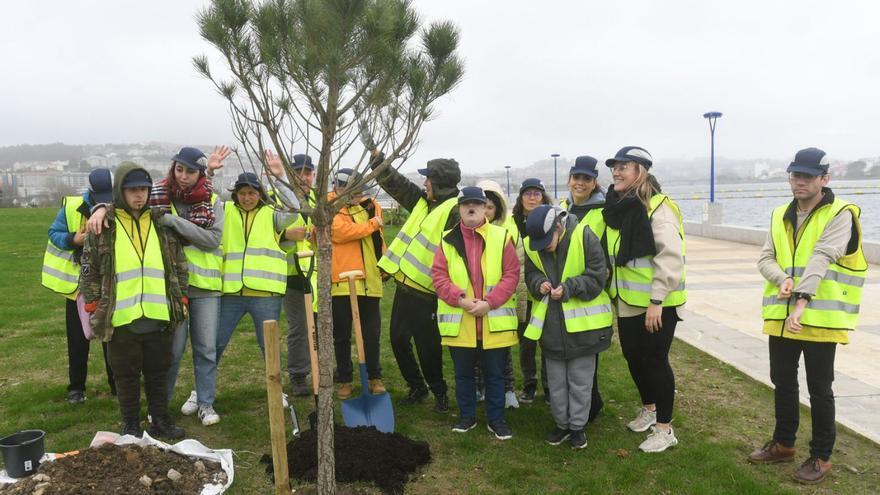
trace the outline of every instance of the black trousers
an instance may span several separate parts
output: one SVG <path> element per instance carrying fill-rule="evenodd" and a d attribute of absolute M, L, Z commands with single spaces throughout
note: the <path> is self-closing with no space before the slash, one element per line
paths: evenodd
<path fill-rule="evenodd" d="M 340 383 L 347 383 L 353 380 L 352 356 L 353 320 L 349 296 L 332 296 L 333 329 L 336 364 L 335 382 Z M 380 329 L 381 325 L 380 298 L 363 296 L 357 296 L 357 302 L 360 316 L 365 356 L 369 379 L 381 378 L 381 368 L 379 359 L 380 349 Z"/>
<path fill-rule="evenodd" d="M 109 345 L 109 358 L 116 380 L 118 401 L 123 420 L 138 420 L 140 416 L 140 381 L 143 374 L 148 413 L 155 418 L 168 415 L 167 377 L 172 360 L 172 348 L 173 332 L 168 330 L 139 334 L 133 333 L 128 326 L 114 328 L 114 333 Z"/>
<path fill-rule="evenodd" d="M 676 309 L 672 307 L 665 307 L 661 313 L 662 329 L 653 333 L 648 332 L 645 327 L 646 314 L 630 317 L 618 317 L 618 329 L 621 347 L 633 380 L 638 389 L 643 404 L 656 404 L 657 423 L 669 423 L 672 418 L 675 390 L 675 378 L 668 357 L 676 326 L 679 320 Z"/>
<path fill-rule="evenodd" d="M 835 414 L 835 403 L 832 389 L 836 343 L 811 342 L 771 336 L 769 340 L 770 374 L 771 380 L 775 387 L 775 412 L 776 424 L 773 439 L 786 447 L 794 447 L 799 423 L 799 399 L 798 370 L 800 356 L 803 352 L 811 408 L 812 428 L 812 438 L 810 442 L 810 454 L 827 461 L 831 455 L 836 437 Z"/>
<path fill-rule="evenodd" d="M 519 358 L 520 366 L 523 377 L 523 389 L 535 389 L 537 385 L 536 353 L 538 346 L 538 342 L 524 337 L 525 330 L 531 317 L 532 302 L 528 301 L 527 306 L 526 321 L 518 324 L 518 334 L 520 347 L 519 352 Z M 543 389 L 548 390 L 545 358 L 541 356 L 541 381 Z"/>
<path fill-rule="evenodd" d="M 90 342 L 84 335 L 75 300 L 66 299 L 66 327 L 68 358 L 69 383 L 67 391 L 86 391 L 86 386 L 88 363 L 90 348 Z M 116 394 L 116 387 L 111 367 L 108 359 L 107 344 L 101 342 L 108 384 L 112 394 Z"/>
<path fill-rule="evenodd" d="M 390 338 L 393 352 L 403 377 L 411 388 L 424 388 L 426 381 L 428 387 L 436 395 L 446 395 L 447 385 L 443 377 L 443 362 L 441 342 L 436 318 L 437 298 L 414 294 L 398 285 L 393 302 L 390 325 Z M 411 341 L 414 341 L 419 358 L 417 362 L 413 353 Z"/>

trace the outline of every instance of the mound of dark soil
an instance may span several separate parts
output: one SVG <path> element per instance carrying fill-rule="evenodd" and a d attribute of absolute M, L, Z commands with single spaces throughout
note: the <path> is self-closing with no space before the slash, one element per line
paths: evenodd
<path fill-rule="evenodd" d="M 121 494 L 132 495 L 172 494 L 199 494 L 206 483 L 225 483 L 227 477 L 218 463 L 206 461 L 194 461 L 180 455 L 162 450 L 152 446 L 142 447 L 131 445 L 121 446 L 106 444 L 99 447 L 83 450 L 78 454 L 41 464 L 36 474 L 10 485 L 0 485 L 0 495 L 86 495 Z"/>
<path fill-rule="evenodd" d="M 335 456 L 337 481 L 345 483 L 360 481 L 373 483 L 386 493 L 396 494 L 403 493 L 403 489 L 412 474 L 420 467 L 431 462 L 431 452 L 427 442 L 415 441 L 396 433 L 381 433 L 373 427 L 358 427 L 352 428 L 335 425 Z M 299 439 L 292 440 L 287 446 L 290 477 L 306 481 L 317 481 L 317 432 L 313 430 L 306 430 Z M 271 460 L 266 472 L 272 473 Z"/>

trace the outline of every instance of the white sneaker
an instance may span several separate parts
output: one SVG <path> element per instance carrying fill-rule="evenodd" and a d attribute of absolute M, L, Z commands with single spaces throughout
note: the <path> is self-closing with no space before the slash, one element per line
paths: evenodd
<path fill-rule="evenodd" d="M 635 432 L 643 432 L 647 430 L 651 427 L 656 424 L 656 411 L 651 411 L 644 407 L 639 409 L 636 418 L 628 423 L 626 427 Z"/>
<path fill-rule="evenodd" d="M 181 413 L 186 416 L 194 414 L 200 409 L 197 402 L 197 395 L 196 391 L 191 391 L 190 395 L 186 402 L 182 405 L 181 409 Z"/>
<path fill-rule="evenodd" d="M 639 449 L 645 452 L 654 453 L 662 452 L 669 448 L 677 445 L 678 441 L 671 426 L 668 432 L 664 432 L 655 426 L 651 426 L 651 432 L 645 441 L 640 444 Z"/>
<path fill-rule="evenodd" d="M 505 408 L 515 408 L 515 409 L 519 407 L 519 402 L 514 391 L 507 391 L 505 394 Z"/>
<path fill-rule="evenodd" d="M 282 393 L 282 402 L 283 408 L 288 408 L 289 406 L 289 401 L 288 394 L 284 393 Z"/>
<path fill-rule="evenodd" d="M 198 410 L 198 416 L 204 426 L 208 426 L 213 425 L 219 423 L 220 418 L 212 406 L 201 406 Z"/>

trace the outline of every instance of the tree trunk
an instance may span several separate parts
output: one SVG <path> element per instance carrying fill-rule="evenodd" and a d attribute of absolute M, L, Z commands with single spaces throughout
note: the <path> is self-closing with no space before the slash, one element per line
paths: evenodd
<path fill-rule="evenodd" d="M 331 286 L 331 239 L 332 215 L 327 207 L 325 198 L 318 198 L 314 214 L 314 221 L 317 237 L 318 310 L 317 323 L 318 354 L 320 381 L 318 405 L 318 468 L 317 485 L 319 495 L 330 495 L 335 494 L 336 485 L 335 470 L 333 383 L 332 373 L 334 357 L 331 300 L 330 290 Z"/>

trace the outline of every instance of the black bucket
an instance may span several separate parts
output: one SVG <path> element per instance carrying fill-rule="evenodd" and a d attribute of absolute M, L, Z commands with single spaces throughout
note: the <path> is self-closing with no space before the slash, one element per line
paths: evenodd
<path fill-rule="evenodd" d="M 35 473 L 45 452 L 44 442 L 45 432 L 41 430 L 24 430 L 0 439 L 0 450 L 3 454 L 5 469 L 8 475 L 13 478 L 21 478 Z"/>

